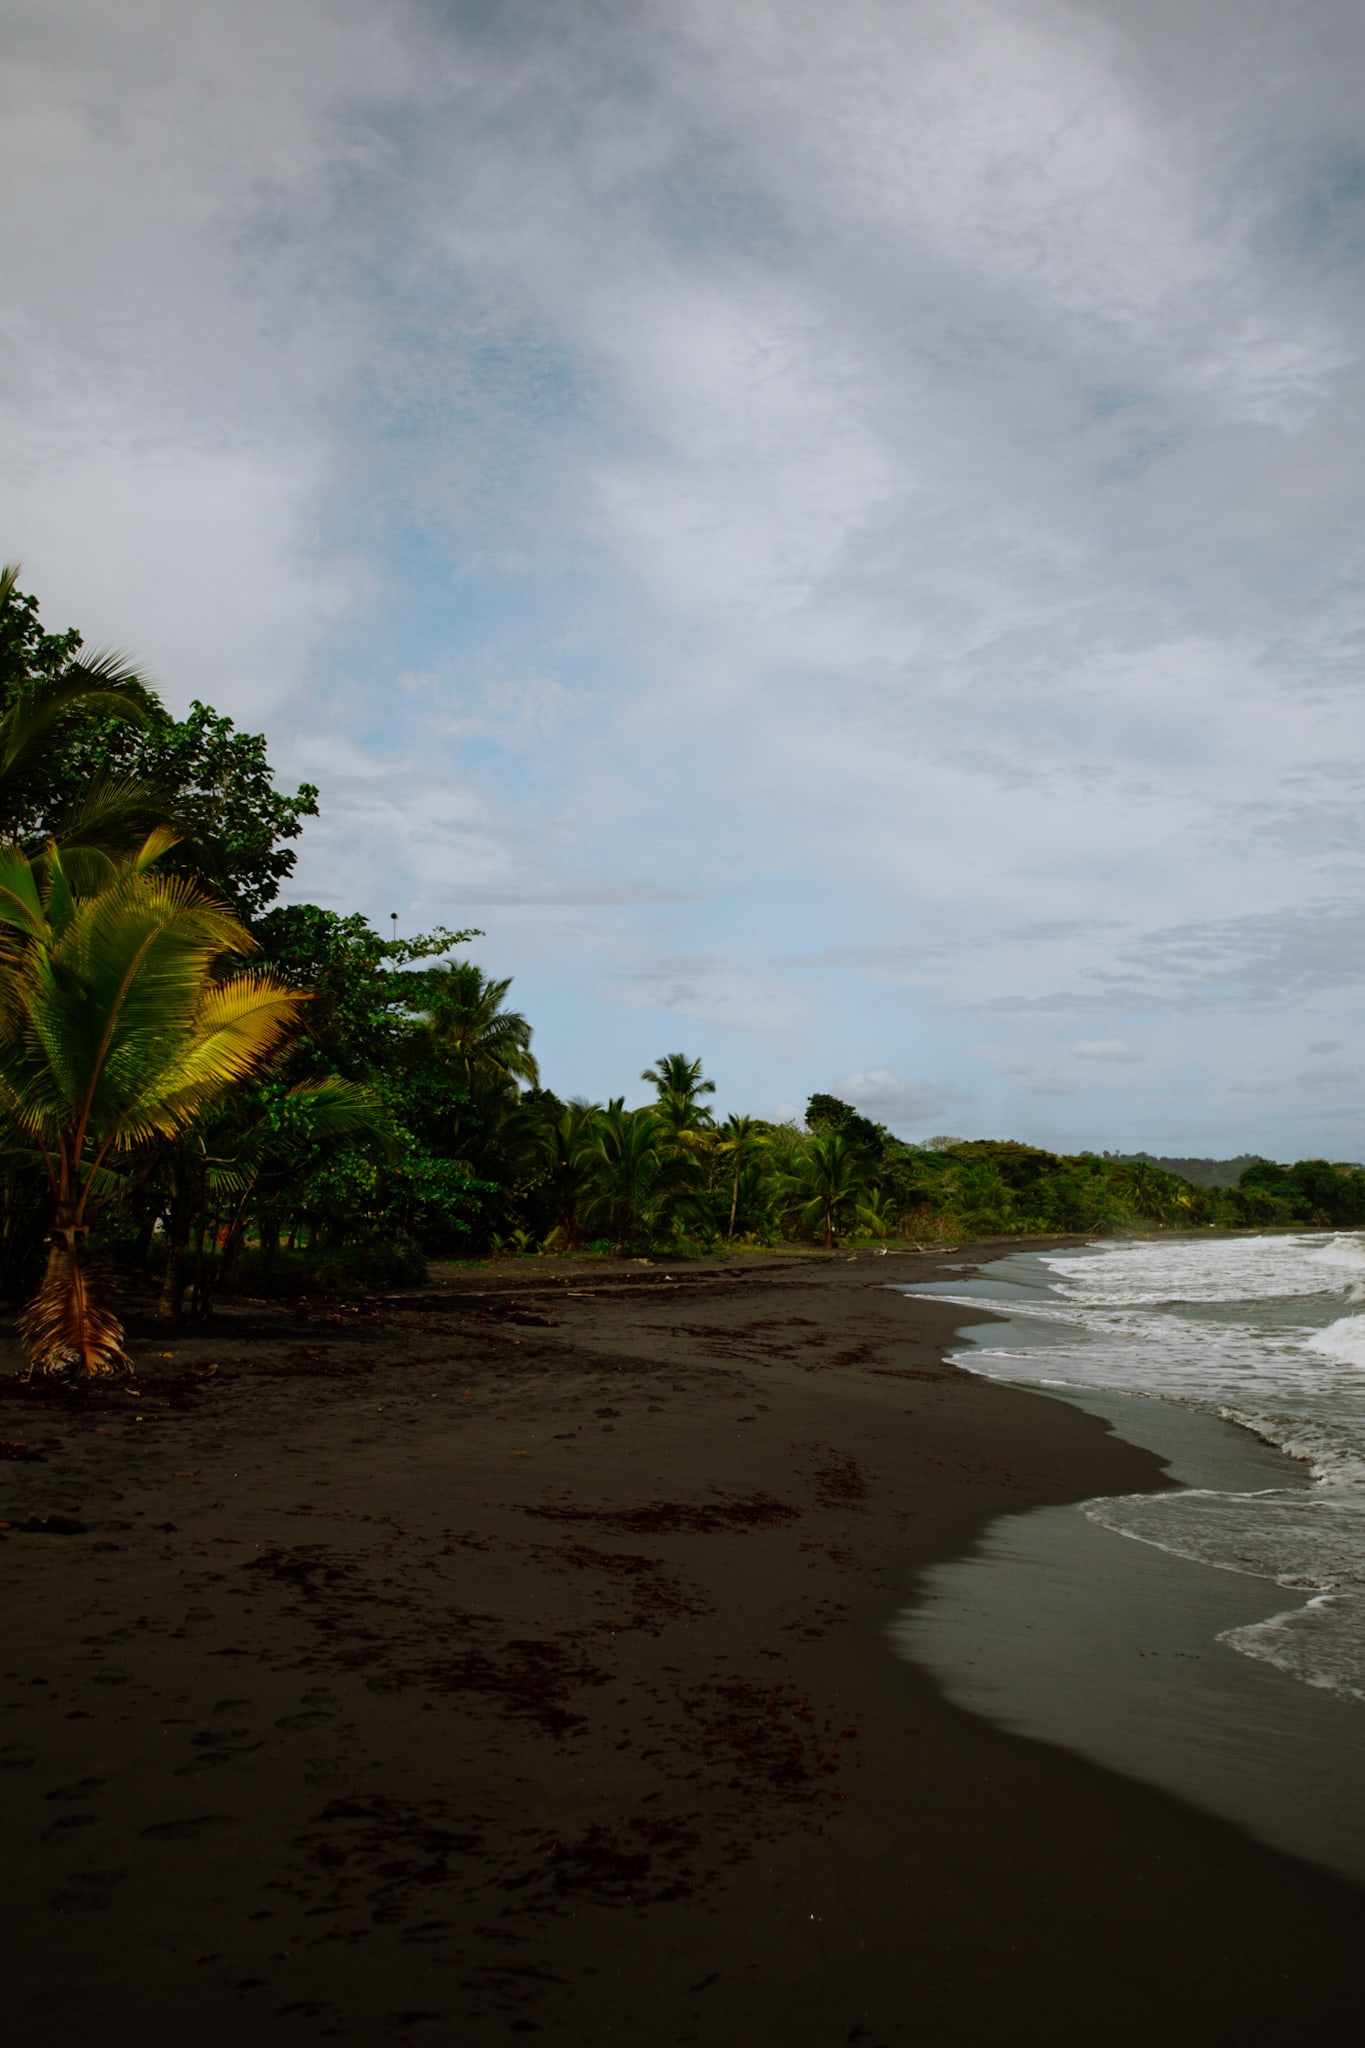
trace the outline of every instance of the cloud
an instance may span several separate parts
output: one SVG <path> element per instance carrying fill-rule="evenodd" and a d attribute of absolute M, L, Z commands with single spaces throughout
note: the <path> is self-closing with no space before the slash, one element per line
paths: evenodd
<path fill-rule="evenodd" d="M 1365 304 L 1357 95 L 1365 18 L 1343 6 L 1066 9 L 1041 0 L 852 0 L 835 12 L 806 0 L 427 7 L 422 0 L 245 0 L 232 10 L 20 0 L 8 27 L 0 156 L 14 201 L 0 220 L 7 307 L 0 325 L 0 519 L 50 622 L 132 648 L 179 706 L 197 694 L 268 733 L 281 772 L 317 772 L 324 814 L 304 839 L 299 888 L 413 923 L 480 910 L 507 971 L 547 974 L 593 1060 L 593 1009 L 678 1011 L 763 1048 L 762 1087 L 796 1098 L 884 1043 L 947 1075 L 988 1016 L 1001 1041 L 984 1118 L 1028 1117 L 1031 1087 L 1069 1087 L 1096 1143 L 1122 1118 L 1167 1115 L 1173 1074 L 1217 1134 L 1227 1073 L 1293 1073 L 1309 1028 L 1327 1053 L 1358 1041 L 1365 1008 L 1361 759 L 1365 758 Z M 1295 1141 L 1270 1118 L 1256 1148 Z M 1070 1079 L 1045 1078 L 1070 1042 Z"/>
<path fill-rule="evenodd" d="M 890 1067 L 847 1074 L 833 1084 L 833 1093 L 870 1117 L 890 1125 L 921 1124 L 938 1120 L 948 1107 L 971 1103 L 973 1097 L 951 1087 L 908 1080 Z"/>
<path fill-rule="evenodd" d="M 667 956 L 622 970 L 600 990 L 604 1001 L 629 1007 L 679 1015 L 750 1034 L 779 1045 L 800 1039 L 810 1009 L 803 995 L 782 977 L 756 970 L 726 956 L 699 954 Z"/>
<path fill-rule="evenodd" d="M 1287 1085 L 1283 1080 L 1267 1075 L 1249 1075 L 1232 1080 L 1228 1084 L 1229 1092 L 1233 1094 L 1266 1095 L 1280 1092 Z"/>

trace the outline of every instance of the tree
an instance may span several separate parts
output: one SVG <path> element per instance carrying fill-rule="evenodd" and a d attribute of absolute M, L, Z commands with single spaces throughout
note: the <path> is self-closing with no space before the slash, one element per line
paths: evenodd
<path fill-rule="evenodd" d="M 802 1229 L 823 1231 L 825 1250 L 834 1249 L 836 1229 L 845 1218 L 855 1214 L 868 1195 L 863 1161 L 858 1152 L 840 1132 L 812 1135 L 793 1153 L 790 1162 L 777 1178 L 791 1214 Z"/>
<path fill-rule="evenodd" d="M 596 1121 L 601 1113 L 600 1106 L 576 1097 L 565 1104 L 550 1096 L 540 1104 L 533 1134 L 541 1168 L 533 1189 L 543 1216 L 548 1212 L 548 1230 L 566 1250 L 576 1250 L 582 1241 L 584 1208 L 594 1189 L 601 1154 L 593 1139 Z"/>
<path fill-rule="evenodd" d="M 251 1087 L 235 1090 L 214 1113 L 166 1144 L 159 1175 L 169 1198 L 162 1212 L 166 1230 L 166 1264 L 158 1312 L 179 1322 L 186 1285 L 193 1281 L 192 1310 L 197 1318 L 208 1314 L 217 1287 L 232 1293 L 245 1241 L 248 1211 L 263 1213 L 281 1189 L 300 1190 L 341 1152 L 357 1143 L 392 1162 L 398 1150 L 389 1110 L 372 1088 L 331 1075 L 288 1084 L 274 1072 Z M 221 1239 L 221 1268 L 204 1259 L 206 1235 Z M 192 1237 L 197 1237 L 192 1277 L 187 1256 Z"/>
<path fill-rule="evenodd" d="M 684 1053 L 671 1053 L 661 1057 L 655 1067 L 643 1070 L 641 1079 L 655 1086 L 661 1102 L 673 1098 L 704 1116 L 709 1114 L 700 1108 L 700 1096 L 715 1094 L 715 1082 L 703 1076 L 701 1059 L 689 1060 Z"/>
<path fill-rule="evenodd" d="M 295 852 L 284 843 L 298 837 L 304 819 L 317 814 L 317 789 L 304 783 L 291 796 L 274 787 L 263 736 L 237 732 L 232 721 L 196 699 L 186 719 L 172 719 L 143 680 L 115 654 L 78 660 L 82 639 L 76 630 L 54 635 L 42 632 L 36 601 L 17 592 L 13 569 L 0 575 L 0 725 L 14 714 L 12 740 L 36 725 L 32 741 L 11 770 L 0 807 L 0 837 L 37 845 L 54 836 L 65 842 L 75 821 L 85 837 L 141 836 L 168 821 L 180 842 L 161 862 L 165 871 L 198 875 L 248 922 L 264 911 L 295 866 Z"/>
<path fill-rule="evenodd" d="M 733 1239 L 740 1194 L 741 1181 L 745 1166 L 759 1152 L 767 1146 L 768 1140 L 761 1125 L 752 1117 L 732 1114 L 721 1127 L 717 1148 L 722 1155 L 728 1155 L 732 1166 L 731 1197 L 726 1235 L 728 1240 Z"/>
<path fill-rule="evenodd" d="M 687 1159 L 667 1146 L 665 1129 L 656 1115 L 646 1108 L 627 1112 L 618 1098 L 596 1119 L 587 1142 L 594 1156 L 594 1190 L 586 1206 L 587 1221 L 613 1240 L 618 1256 L 631 1244 L 650 1240 L 666 1225 L 673 1204 L 693 1178 Z"/>
<path fill-rule="evenodd" d="M 809 1096 L 805 1117 L 806 1126 L 810 1131 L 825 1134 L 838 1132 L 865 1154 L 875 1158 L 881 1151 L 887 1135 L 885 1129 L 838 1098 L 818 1092 Z"/>
<path fill-rule="evenodd" d="M 169 871 L 199 876 L 249 924 L 272 903 L 297 862 L 295 852 L 286 842 L 298 838 L 305 818 L 317 815 L 317 787 L 304 783 L 291 795 L 275 788 L 263 735 L 239 732 L 231 719 L 196 699 L 184 720 L 156 717 L 141 731 L 112 730 L 103 720 L 91 725 L 66 751 L 59 768 L 68 785 L 92 774 L 102 758 L 112 759 L 120 775 L 156 790 L 161 813 L 173 823 L 180 841 L 166 863 Z"/>
<path fill-rule="evenodd" d="M 160 712 L 158 700 L 123 656 L 106 651 L 80 661 L 81 636 L 73 631 L 60 635 L 42 634 L 35 599 L 17 591 L 18 564 L 0 567 L 0 835 L 8 839 L 43 838 L 58 830 L 66 843 L 75 835 L 86 841 L 107 837 L 111 825 L 125 823 L 131 809 L 146 808 L 150 793 L 98 770 L 79 782 L 60 780 L 59 763 L 77 735 L 97 718 L 113 728 L 145 729 Z M 54 774 L 61 784 L 54 794 Z"/>
<path fill-rule="evenodd" d="M 35 860 L 13 847 L 0 850 L 0 1108 L 42 1161 L 54 1209 L 47 1273 L 21 1322 L 35 1370 L 56 1371 L 74 1366 L 86 1377 L 127 1365 L 119 1322 L 93 1299 L 83 1254 L 92 1199 L 109 1186 L 114 1166 L 159 1139 L 175 1139 L 236 1084 L 256 1073 L 293 1027 L 305 997 L 267 975 L 246 969 L 221 978 L 223 968 L 254 950 L 250 935 L 233 913 L 189 879 L 157 873 L 155 865 L 173 841 L 162 831 L 121 862 L 89 853 L 64 858 L 53 843 Z"/>
<path fill-rule="evenodd" d="M 481 1086 L 523 1082 L 536 1086 L 540 1076 L 530 1048 L 532 1029 L 523 1015 L 502 1008 L 512 980 L 488 980 L 474 963 L 458 962 L 422 975 L 426 1022 L 432 1048 L 461 1081 L 471 1099 Z"/>
<path fill-rule="evenodd" d="M 1111 1166 L 1108 1177 L 1113 1188 L 1141 1217 L 1158 1223 L 1174 1225 L 1191 1221 L 1194 1192 L 1188 1183 L 1141 1158 Z"/>
<path fill-rule="evenodd" d="M 429 985 L 422 973 L 405 971 L 483 935 L 475 929 L 451 931 L 441 927 L 409 939 L 381 937 L 360 914 L 342 915 L 306 902 L 273 908 L 252 925 L 265 963 L 283 980 L 312 994 L 304 1028 L 292 1057 L 298 1073 L 336 1074 L 352 1079 L 377 1078 L 391 1072 L 401 1044 L 417 1032 Z"/>

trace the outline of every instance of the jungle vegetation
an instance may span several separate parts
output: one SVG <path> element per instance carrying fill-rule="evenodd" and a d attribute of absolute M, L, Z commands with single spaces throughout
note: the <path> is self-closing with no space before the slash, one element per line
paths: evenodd
<path fill-rule="evenodd" d="M 1365 1224 L 1365 1171 L 1327 1162 L 1240 1161 L 1236 1185 L 1202 1185 L 1145 1157 L 1063 1156 L 1013 1141 L 938 1139 L 911 1145 L 834 1096 L 813 1094 L 801 1126 L 712 1112 L 715 1084 L 684 1051 L 664 1054 L 638 1078 L 652 1093 L 642 1106 L 561 1098 L 541 1084 L 530 1021 L 516 1008 L 510 980 L 488 977 L 466 954 L 478 931 L 438 929 L 411 938 L 383 937 L 361 916 L 279 899 L 318 791 L 277 789 L 264 743 L 201 702 L 177 721 L 125 657 L 84 653 L 79 633 L 47 634 L 14 569 L 0 571 L 0 1289 L 17 1304 L 35 1370 L 92 1374 L 124 1363 L 119 1300 L 143 1289 L 169 1323 L 205 1319 L 222 1297 L 420 1283 L 429 1259 L 548 1253 L 683 1257 L 733 1249 L 1140 1229 Z"/>

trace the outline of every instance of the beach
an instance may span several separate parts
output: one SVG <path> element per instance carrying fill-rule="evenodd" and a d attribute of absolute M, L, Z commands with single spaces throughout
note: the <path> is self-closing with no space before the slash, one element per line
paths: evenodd
<path fill-rule="evenodd" d="M 945 1362 L 962 1310 L 891 1291 L 942 1277 L 946 1253 L 611 1265 L 530 1260 L 447 1272 L 420 1294 L 343 1304 L 240 1304 L 197 1334 L 129 1318 L 135 1381 L 73 1392 L 23 1385 L 12 1333 L 0 1364 L 5 1610 L 0 1756 L 10 1875 L 6 2037 L 23 2045 L 131 2034 L 146 2044 L 453 2042 L 859 2044 L 1257 2038 L 1334 2022 L 1353 1999 L 1361 1891 L 1153 1788 L 967 1713 L 892 1648 L 891 1630 L 925 1573 L 965 1554 L 998 1516 L 1163 1484 L 1161 1461 L 1078 1407 L 982 1380 Z M 953 1265 L 1000 1255 L 995 1245 L 954 1250 Z"/>

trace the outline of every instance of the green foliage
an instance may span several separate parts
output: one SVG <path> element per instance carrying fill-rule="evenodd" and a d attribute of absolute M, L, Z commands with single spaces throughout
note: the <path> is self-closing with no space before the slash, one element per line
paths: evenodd
<path fill-rule="evenodd" d="M 291 794 L 277 790 L 268 764 L 265 736 L 237 731 L 233 721 L 196 699 L 184 720 L 156 717 L 145 729 L 112 728 L 106 720 L 96 720 L 67 750 L 60 770 L 66 778 L 93 777 L 102 761 L 112 763 L 121 775 L 154 788 L 183 841 L 169 863 L 171 870 L 200 876 L 245 919 L 253 920 L 273 901 L 295 865 L 297 855 L 288 843 L 299 836 L 305 819 L 317 814 L 317 788 L 303 783 Z"/>
<path fill-rule="evenodd" d="M 486 1087 L 501 1092 L 514 1083 L 538 1084 L 538 1069 L 530 1049 L 532 1029 L 523 1015 L 503 1008 L 511 981 L 487 978 L 472 962 L 453 962 L 415 977 L 431 1054 L 458 1082 L 463 1094 L 472 1100 Z"/>
<path fill-rule="evenodd" d="M 388 1068 L 412 1033 L 413 1022 L 428 999 L 426 979 L 410 970 L 481 935 L 474 929 L 449 931 L 442 927 L 410 939 L 381 938 L 360 914 L 342 915 L 306 902 L 272 909 L 256 921 L 254 931 L 265 960 L 281 979 L 312 994 L 306 1034 L 295 1055 L 301 1068 L 317 1072 L 332 1072 L 354 1079 Z"/>
<path fill-rule="evenodd" d="M 1365 1224 L 1365 1173 L 1352 1164 L 1335 1164 L 1322 1160 L 1304 1160 L 1288 1166 L 1257 1159 L 1242 1172 L 1234 1198 L 1251 1222 L 1298 1222 L 1310 1225 L 1352 1228 Z"/>
<path fill-rule="evenodd" d="M 865 1207 L 870 1193 L 862 1150 L 839 1130 L 813 1134 L 791 1157 L 775 1178 L 779 1204 L 803 1234 L 821 1234 L 826 1249 L 833 1249 L 836 1232 L 853 1222 Z"/>
<path fill-rule="evenodd" d="M 22 1322 L 36 1368 L 100 1373 L 125 1363 L 117 1321 L 97 1305 L 83 1259 L 91 1203 L 107 1192 L 117 1169 L 157 1147 L 177 1149 L 229 1092 L 255 1075 L 293 1026 L 305 998 L 260 972 L 230 969 L 253 945 L 241 922 L 192 882 L 156 871 L 171 836 L 163 831 L 121 862 L 90 852 L 63 856 L 54 845 L 32 860 L 17 847 L 0 848 L 0 1107 L 13 1138 L 43 1165 L 51 1206 L 52 1255 L 42 1284 Z"/>
<path fill-rule="evenodd" d="M 482 934 L 441 928 L 405 940 L 380 935 L 359 915 L 275 901 L 317 791 L 275 789 L 264 742 L 200 702 L 178 722 L 118 656 L 83 657 L 78 633 L 44 634 L 35 602 L 0 572 L 0 839 L 0 1042 L 0 1252 L 7 1286 L 47 1291 L 51 1355 L 70 1355 L 76 1285 L 49 1286 L 58 1251 L 79 1281 L 84 1233 L 96 1225 L 126 1274 L 160 1278 L 162 1313 L 206 1316 L 221 1293 L 338 1291 L 421 1284 L 427 1255 L 666 1252 L 674 1258 L 733 1244 L 836 1244 L 851 1237 L 926 1239 L 1206 1227 L 1365 1227 L 1365 1170 L 1324 1161 L 1164 1161 L 1148 1155 L 1065 1156 L 1013 1141 L 937 1137 L 913 1147 L 832 1094 L 810 1095 L 803 1129 L 736 1114 L 717 1125 L 701 1060 L 672 1051 L 642 1072 L 656 1097 L 643 1109 L 562 1099 L 540 1085 L 530 1020 L 511 1005 L 511 983 L 449 954 Z M 118 1353 L 93 1304 L 83 1358 Z"/>
<path fill-rule="evenodd" d="M 61 634 L 45 634 L 41 626 L 37 598 L 18 591 L 19 564 L 8 564 L 0 572 L 0 705 L 7 710 L 17 694 L 40 681 L 56 681 L 76 660 L 83 642 L 80 634 L 73 628 Z"/>
<path fill-rule="evenodd" d="M 172 719 L 140 676 L 114 653 L 81 658 L 80 632 L 43 633 L 36 600 L 17 591 L 13 570 L 0 571 L 0 836 L 37 844 L 54 835 L 65 840 L 73 821 L 104 835 L 121 821 L 125 839 L 169 820 L 181 842 L 163 863 L 165 872 L 198 876 L 248 921 L 274 900 L 297 858 L 291 846 L 306 818 L 317 815 L 317 788 L 304 783 L 291 795 L 274 787 L 263 736 L 236 731 L 233 721 L 196 700 L 184 720 Z"/>
<path fill-rule="evenodd" d="M 35 599 L 17 591 L 17 564 L 0 568 L 0 840 L 24 842 L 34 851 L 49 837 L 111 847 L 160 821 L 154 806 L 148 815 L 149 791 L 111 772 L 108 758 L 95 758 L 80 779 L 70 772 L 70 757 L 81 736 L 100 726 L 121 741 L 132 729 L 144 729 L 165 716 L 155 695 L 119 655 L 105 652 L 80 659 L 81 636 L 74 630 L 58 635 L 43 634 Z"/>
<path fill-rule="evenodd" d="M 663 1055 L 653 1068 L 644 1069 L 640 1078 L 654 1086 L 661 1101 L 671 1098 L 696 1106 L 701 1096 L 715 1094 L 715 1082 L 703 1076 L 701 1059 L 689 1060 L 683 1052 Z"/>
<path fill-rule="evenodd" d="M 610 1238 L 618 1252 L 668 1237 L 682 1201 L 697 1183 L 693 1158 L 671 1142 L 667 1124 L 648 1108 L 628 1112 L 616 1101 L 594 1118 L 585 1139 L 584 1154 L 591 1167 L 584 1210 L 587 1225 Z"/>
<path fill-rule="evenodd" d="M 850 1105 L 828 1094 L 814 1093 L 808 1100 L 805 1117 L 806 1127 L 813 1133 L 840 1133 L 849 1144 L 868 1156 L 879 1156 L 889 1136 L 884 1127 L 863 1116 Z"/>

